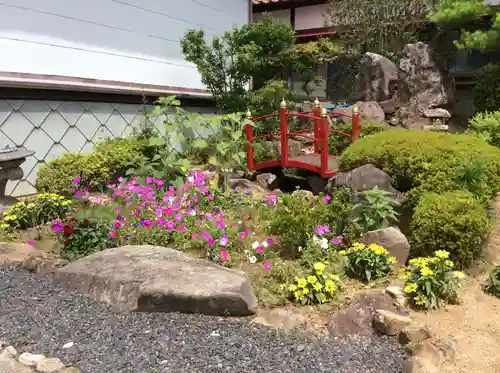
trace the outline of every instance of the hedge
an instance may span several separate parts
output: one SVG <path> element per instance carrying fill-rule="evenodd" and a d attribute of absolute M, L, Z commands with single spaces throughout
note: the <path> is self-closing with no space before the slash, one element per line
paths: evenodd
<path fill-rule="evenodd" d="M 463 189 L 473 192 L 484 202 L 491 200 L 500 188 L 500 149 L 490 145 L 483 139 L 473 134 L 453 134 L 430 131 L 408 130 L 394 130 L 377 133 L 360 139 L 346 150 L 340 157 L 340 170 L 345 171 L 367 164 L 372 164 L 393 176 L 395 187 L 401 191 L 410 191 L 411 202 L 416 203 L 422 194 L 428 192 L 435 192 L 439 193 L 452 190 Z"/>
<path fill-rule="evenodd" d="M 431 256 L 435 250 L 447 250 L 450 254 L 450 259 L 461 269 L 467 268 L 477 259 L 481 257 L 490 228 L 490 223 L 485 206 L 470 193 L 463 191 L 449 191 L 442 194 L 428 193 L 423 195 L 416 207 L 411 224 L 411 244 L 413 256 Z"/>
<path fill-rule="evenodd" d="M 84 183 L 88 186 L 90 190 L 99 190 L 106 186 L 109 182 L 114 180 L 118 176 L 124 176 L 127 169 L 132 166 L 134 161 L 140 153 L 140 147 L 138 142 L 133 139 L 111 139 L 100 144 L 95 147 L 94 152 L 86 154 L 68 153 L 59 158 L 44 165 L 38 170 L 36 184 L 37 191 L 41 192 L 56 193 L 68 196 L 72 194 L 73 178 L 78 175 Z"/>
<path fill-rule="evenodd" d="M 329 154 L 334 155 L 340 155 L 350 146 L 352 142 L 351 138 L 341 134 L 332 133 L 329 137 Z M 388 129 L 388 125 L 386 124 L 371 120 L 361 120 L 359 130 L 359 139 L 369 135 L 384 131 Z M 352 133 L 352 123 L 344 123 L 339 125 L 334 126 L 332 129 L 338 130 L 347 133 Z"/>

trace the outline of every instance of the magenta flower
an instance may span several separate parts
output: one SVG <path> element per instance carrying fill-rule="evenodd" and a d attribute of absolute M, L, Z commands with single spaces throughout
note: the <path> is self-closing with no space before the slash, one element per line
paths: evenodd
<path fill-rule="evenodd" d="M 73 183 L 77 186 L 79 186 L 81 181 L 80 177 L 77 176 L 73 178 Z"/>
<path fill-rule="evenodd" d="M 264 269 L 265 271 L 269 271 L 271 268 L 271 264 L 269 263 L 264 263 Z"/>
<path fill-rule="evenodd" d="M 192 233 L 192 239 L 195 240 L 199 238 L 199 235 L 195 233 Z"/>
<path fill-rule="evenodd" d="M 207 242 L 208 246 L 212 247 L 215 246 L 215 239 L 212 237 L 210 237 Z"/>
<path fill-rule="evenodd" d="M 219 250 L 220 260 L 222 262 L 226 262 L 228 259 L 228 254 L 226 250 L 225 249 L 221 249 Z"/>
<path fill-rule="evenodd" d="M 118 238 L 117 237 L 117 235 L 116 231 L 111 231 L 109 234 L 109 238 L 112 239 Z"/>
<path fill-rule="evenodd" d="M 266 240 L 266 241 L 269 246 L 273 245 L 273 241 L 274 242 L 272 238 L 273 237 L 268 237 Z"/>
<path fill-rule="evenodd" d="M 185 232 L 187 229 L 187 227 L 185 226 L 178 226 L 177 229 L 178 232 L 181 233 Z"/>
<path fill-rule="evenodd" d="M 221 240 L 220 238 L 220 243 L 222 246 L 226 246 L 229 242 L 229 237 L 228 239 L 227 235 L 222 235 Z"/>
<path fill-rule="evenodd" d="M 256 250 L 257 253 L 263 253 L 264 251 L 264 247 L 261 245 L 257 247 Z"/>
<path fill-rule="evenodd" d="M 322 235 L 328 234 L 330 231 L 329 227 L 325 225 L 321 226 L 322 225 L 318 225 L 314 230 L 314 233 L 321 236 Z"/>
<path fill-rule="evenodd" d="M 205 240 L 207 240 L 211 238 L 211 236 L 209 232 L 204 231 L 204 232 L 201 233 L 201 238 Z"/>
<path fill-rule="evenodd" d="M 341 245 L 343 242 L 343 238 L 342 236 L 338 236 L 338 237 L 333 238 L 331 242 L 332 244 L 337 245 Z"/>
<path fill-rule="evenodd" d="M 247 233 L 245 232 L 240 232 L 239 235 L 240 238 L 243 239 L 245 238 Z"/>
<path fill-rule="evenodd" d="M 51 230 L 57 232 L 58 232 L 64 229 L 62 228 L 64 227 L 61 221 L 59 219 L 51 226 Z"/>
<path fill-rule="evenodd" d="M 225 225 L 222 219 L 219 219 L 216 223 L 216 228 L 221 229 L 225 227 Z"/>
<path fill-rule="evenodd" d="M 29 240 L 25 242 L 27 244 L 33 246 L 35 246 L 35 244 L 34 240 Z"/>

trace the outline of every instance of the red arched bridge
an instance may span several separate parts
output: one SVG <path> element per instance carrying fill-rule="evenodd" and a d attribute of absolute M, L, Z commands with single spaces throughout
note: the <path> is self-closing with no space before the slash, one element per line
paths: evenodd
<path fill-rule="evenodd" d="M 360 119 L 358 107 L 354 106 L 352 115 L 348 115 L 341 112 L 329 111 L 321 107 L 316 99 L 312 114 L 287 111 L 285 99 L 281 103 L 280 112 L 265 115 L 255 118 L 251 117 L 251 113 L 247 113 L 247 118 L 254 123 L 270 117 L 280 117 L 280 131 L 260 136 L 253 136 L 253 129 L 252 125 L 246 125 L 245 130 L 249 145 L 247 149 L 248 155 L 247 165 L 250 170 L 256 170 L 277 167 L 294 167 L 309 170 L 318 174 L 323 178 L 327 178 L 335 175 L 338 169 L 338 162 L 335 155 L 328 155 L 328 138 L 330 134 L 350 137 L 352 142 L 356 140 L 359 134 L 359 123 Z M 256 163 L 254 157 L 254 148 L 253 143 L 257 140 L 280 137 L 281 158 L 276 160 L 269 160 Z M 291 137 L 301 137 L 311 139 L 313 143 L 314 152 L 310 154 L 303 154 L 289 157 L 288 139 Z M 343 117 L 351 119 L 352 123 L 352 129 L 350 134 L 339 130 L 329 129 L 329 116 L 334 117 Z M 313 120 L 313 127 L 292 132 L 288 132 L 288 117 L 301 117 Z"/>

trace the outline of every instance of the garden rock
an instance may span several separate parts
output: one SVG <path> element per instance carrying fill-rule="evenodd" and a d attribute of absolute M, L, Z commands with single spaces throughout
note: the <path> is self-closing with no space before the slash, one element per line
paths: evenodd
<path fill-rule="evenodd" d="M 388 174 L 371 164 L 367 164 L 347 172 L 342 172 L 329 179 L 326 189 L 326 192 L 331 195 L 333 194 L 333 189 L 338 188 L 345 187 L 349 188 L 353 197 L 353 202 L 359 202 L 360 198 L 359 193 L 377 187 L 382 190 L 392 193 L 396 196 L 397 192 L 392 186 L 392 178 Z"/>
<path fill-rule="evenodd" d="M 368 101 L 364 102 L 362 101 L 357 103 L 359 110 L 360 116 L 362 119 L 371 120 L 379 122 L 383 122 L 385 119 L 385 113 L 381 106 L 375 101 Z"/>
<path fill-rule="evenodd" d="M 19 362 L 26 366 L 34 367 L 35 366 L 41 361 L 47 358 L 43 355 L 37 354 L 33 354 L 25 352 L 20 355 L 18 359 Z"/>
<path fill-rule="evenodd" d="M 418 344 L 432 337 L 431 331 L 428 326 L 424 325 L 416 324 L 411 324 L 407 326 L 399 333 L 398 338 L 399 341 L 402 345 L 413 344 L 413 345 Z"/>
<path fill-rule="evenodd" d="M 247 179 L 241 178 L 235 178 L 227 180 L 229 187 L 233 192 L 238 193 L 242 193 L 252 195 L 252 196 L 257 195 L 262 195 L 266 194 L 266 190 L 260 185 Z"/>
<path fill-rule="evenodd" d="M 399 334 L 404 328 L 412 323 L 412 319 L 408 316 L 402 315 L 386 310 L 378 309 L 375 313 L 373 320 L 373 326 L 379 333 L 392 336 Z"/>
<path fill-rule="evenodd" d="M 375 290 L 366 290 L 360 292 L 354 296 L 347 308 L 337 312 L 333 315 L 329 323 L 329 330 L 331 334 L 335 336 L 358 335 L 369 335 L 373 334 L 373 330 L 372 323 L 376 310 L 383 310 L 396 311 L 396 307 L 392 303 L 392 298 L 387 294 L 383 292 Z"/>
<path fill-rule="evenodd" d="M 47 358 L 40 360 L 36 365 L 36 370 L 41 373 L 55 373 L 61 371 L 66 366 L 57 358 Z"/>
<path fill-rule="evenodd" d="M 386 289 L 386 293 L 390 295 L 394 300 L 394 303 L 398 308 L 403 309 L 407 306 L 408 300 L 406 295 L 403 291 L 403 288 L 400 286 L 388 286 Z"/>
<path fill-rule="evenodd" d="M 398 78 L 398 67 L 392 61 L 385 57 L 376 53 L 366 52 L 360 62 L 359 72 L 355 81 L 356 99 L 363 101 L 375 101 L 379 102 L 391 99 L 394 95 L 397 88 Z"/>
<path fill-rule="evenodd" d="M 425 118 L 424 113 L 426 110 L 453 103 L 455 92 L 455 88 L 453 79 L 449 73 L 439 67 L 432 54 L 430 46 L 422 42 L 418 42 L 413 44 L 407 44 L 404 49 L 404 57 L 400 60 L 399 69 L 399 77 L 398 100 L 400 104 L 399 115 L 403 122 L 403 126 L 413 128 L 423 122 L 415 120 L 415 118 Z M 414 118 L 410 121 L 407 121 L 408 118 Z"/>
<path fill-rule="evenodd" d="M 425 340 L 420 343 L 416 344 L 412 349 L 412 356 L 421 358 L 430 363 L 436 365 L 440 364 L 443 359 L 443 353 L 429 340 Z"/>
<path fill-rule="evenodd" d="M 242 272 L 222 267 L 208 261 L 193 258 L 180 251 L 164 247 L 144 245 L 142 246 L 127 246 L 109 249 L 96 253 L 71 263 L 56 272 L 55 279 L 64 288 L 81 292 L 97 300 L 108 302 L 120 311 L 197 313 L 209 315 L 234 316 L 244 316 L 254 314 L 258 305 L 248 277 Z"/>
<path fill-rule="evenodd" d="M 33 373 L 33 370 L 19 362 L 7 351 L 3 350 L 0 354 L 0 373 Z"/>
<path fill-rule="evenodd" d="M 22 266 L 25 261 L 34 256 L 40 255 L 37 249 L 31 245 L 26 244 L 22 243 L 10 243 L 2 242 L 0 245 L 0 265 L 13 266 Z"/>
<path fill-rule="evenodd" d="M 279 329 L 291 330 L 301 326 L 305 324 L 306 318 L 302 315 L 298 314 L 286 309 L 276 308 L 256 317 L 253 321 L 254 323 L 262 325 Z"/>
<path fill-rule="evenodd" d="M 278 182 L 279 181 L 277 176 L 271 173 L 261 173 L 263 174 L 258 174 L 256 177 L 256 181 L 262 188 L 270 190 L 276 189 Z"/>
<path fill-rule="evenodd" d="M 394 227 L 390 227 L 368 232 L 359 238 L 358 241 L 366 245 L 373 244 L 377 244 L 383 246 L 388 251 L 391 256 L 394 256 L 399 266 L 404 266 L 408 258 L 410 250 L 410 245 L 405 235 L 398 229 Z"/>

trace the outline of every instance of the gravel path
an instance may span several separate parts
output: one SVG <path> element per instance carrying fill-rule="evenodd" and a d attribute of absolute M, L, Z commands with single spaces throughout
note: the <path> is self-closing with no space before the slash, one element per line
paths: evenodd
<path fill-rule="evenodd" d="M 96 302 L 77 294 L 63 292 L 54 285 L 49 277 L 41 278 L 27 272 L 0 267 L 0 339 L 12 344 L 20 351 L 32 352 L 60 358 L 63 362 L 80 368 L 83 373 L 142 373 L 165 372 L 185 373 L 212 372 L 251 373 L 255 372 L 276 373 L 371 373 L 400 373 L 404 354 L 396 342 L 387 338 L 320 339 L 300 333 L 281 333 L 250 324 L 245 320 L 233 320 L 196 315 L 174 314 L 137 314 L 122 315 L 113 313 L 107 305 Z M 75 343 L 72 347 L 62 348 L 69 342 Z"/>

